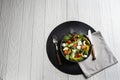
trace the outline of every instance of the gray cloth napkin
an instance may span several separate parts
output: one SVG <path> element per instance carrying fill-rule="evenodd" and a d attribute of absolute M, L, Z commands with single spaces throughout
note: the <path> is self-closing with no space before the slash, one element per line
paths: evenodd
<path fill-rule="evenodd" d="M 116 58 L 114 57 L 111 51 L 107 45 L 101 33 L 99 31 L 97 32 L 92 33 L 92 35 L 93 43 L 91 43 L 95 46 L 94 47 L 96 59 L 95 61 L 92 61 L 92 57 L 91 53 L 90 55 L 85 61 L 81 62 L 78 63 L 82 70 L 86 78 L 88 78 L 101 71 L 108 67 L 109 67 L 114 64 L 118 62 Z"/>

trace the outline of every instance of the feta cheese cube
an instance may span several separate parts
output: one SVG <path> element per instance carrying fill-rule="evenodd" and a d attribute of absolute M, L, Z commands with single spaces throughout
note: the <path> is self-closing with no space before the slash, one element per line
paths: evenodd
<path fill-rule="evenodd" d="M 78 44 L 79 46 L 83 44 L 82 43 L 81 41 L 78 41 Z"/>
<path fill-rule="evenodd" d="M 75 53 L 76 53 L 76 49 L 73 49 L 72 52 Z"/>
<path fill-rule="evenodd" d="M 68 50 L 68 47 L 65 47 L 63 50 L 63 51 Z"/>
<path fill-rule="evenodd" d="M 77 46 L 77 49 L 81 49 L 81 46 Z"/>
<path fill-rule="evenodd" d="M 87 56 L 88 55 L 84 55 L 82 56 L 86 58 Z"/>
<path fill-rule="evenodd" d="M 62 43 L 62 46 L 65 47 L 67 45 L 64 43 Z"/>

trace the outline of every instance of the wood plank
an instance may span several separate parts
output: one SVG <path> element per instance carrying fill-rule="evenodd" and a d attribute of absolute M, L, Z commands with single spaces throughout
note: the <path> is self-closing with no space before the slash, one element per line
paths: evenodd
<path fill-rule="evenodd" d="M 32 56 L 31 71 L 31 79 L 29 80 L 44 80 L 43 74 L 44 72 L 43 64 L 44 52 L 44 46 L 45 40 L 44 42 L 45 35 L 44 37 L 45 31 L 44 32 L 45 24 L 44 26 L 45 21 L 44 23 L 45 19 L 44 20 L 45 16 L 45 0 L 36 0 L 35 3 L 34 14 L 34 18 L 33 33 L 33 37 L 32 52 Z"/>
<path fill-rule="evenodd" d="M 67 0 L 67 6 L 66 4 L 67 8 L 66 12 L 67 10 L 67 16 L 66 14 L 67 20 L 79 20 L 79 12 L 78 7 L 79 9 L 78 5 L 79 6 L 78 4 L 78 0 L 73 1 L 75 0 Z"/>
<path fill-rule="evenodd" d="M 53 29 L 54 28 L 59 24 L 62 22 L 64 22 L 66 19 L 66 4 L 65 2 L 67 1 L 57 0 L 58 1 L 54 0 L 46 0 L 46 7 L 45 22 L 45 38 L 44 47 L 46 47 L 46 42 L 48 37 L 50 33 Z M 55 68 L 50 62 L 46 54 L 46 49 L 44 49 L 44 67 L 43 65 L 44 69 L 44 74 L 43 72 L 44 76 L 44 80 L 68 80 L 68 75 L 64 73 L 63 73 Z"/>
<path fill-rule="evenodd" d="M 22 18 L 23 16 L 22 25 L 21 37 L 20 48 L 19 63 L 18 78 L 17 80 L 30 80 L 31 78 L 31 67 L 32 63 L 31 65 L 32 53 L 33 38 L 33 32 L 34 18 L 34 5 L 35 7 L 34 2 L 33 0 L 24 0 L 23 10 L 23 14 Z"/>
<path fill-rule="evenodd" d="M 3 6 L 4 2 L 0 0 L 0 64 L 1 62 L 0 67 L 0 80 L 3 78 L 5 78 L 6 73 L 6 69 L 7 57 L 8 43 L 8 32 L 9 28 L 6 27 L 9 25 L 5 24 L 10 20 L 5 18 L 6 16 L 2 14 L 7 14 L 2 10 L 4 9 L 6 5 Z M 9 5 L 8 4 L 8 6 L 9 6 Z M 7 15 L 7 17 L 8 17 L 8 16 Z"/>
<path fill-rule="evenodd" d="M 0 0 L 0 15 L 1 17 L 1 13 L 2 5 L 2 0 Z M 1 19 L 0 18 L 0 20 L 1 20 Z"/>
<path fill-rule="evenodd" d="M 81 21 L 86 23 L 92 27 L 96 30 L 100 30 L 101 28 L 101 16 L 100 12 L 101 10 L 99 5 L 99 1 L 97 0 L 91 0 L 93 1 L 85 0 L 87 1 L 82 0 L 77 2 L 80 4 L 78 4 L 79 10 L 78 14 L 79 12 L 79 21 Z"/>
<path fill-rule="evenodd" d="M 104 34 L 104 35 L 106 39 L 107 43 L 110 47 L 110 48 L 113 52 L 114 56 L 119 60 L 117 61 L 120 61 L 118 57 L 119 56 L 118 52 L 119 54 L 119 49 L 115 49 L 118 48 L 113 46 L 117 46 L 119 43 L 119 42 L 115 40 L 119 40 L 119 37 L 116 36 L 119 31 L 117 33 L 117 29 L 119 29 L 119 27 L 118 26 L 120 26 L 120 25 L 118 25 L 116 26 L 116 22 L 120 20 L 120 16 L 118 15 L 120 12 L 119 10 L 116 10 L 120 8 L 119 4 L 120 2 L 116 0 L 117 1 L 112 1 L 112 0 L 108 2 L 109 1 L 105 0 L 104 3 L 103 7 L 106 7 L 104 11 L 105 12 L 105 16 L 103 17 L 106 17 L 102 19 L 104 20 L 102 20 L 104 24 L 107 24 L 104 26 Z M 120 69 L 119 70 L 120 65 L 119 62 L 118 64 L 111 67 L 105 70 L 106 76 L 106 80 L 119 80 L 120 79 L 119 75 Z M 109 27 L 109 30 L 108 27 L 105 27 L 106 26 L 110 26 Z M 102 3 L 104 2 L 102 1 L 101 1 Z M 115 28 L 115 32 L 114 30 Z M 107 34 L 106 32 L 107 30 Z M 108 19 L 105 19 L 106 18 Z M 104 21 L 105 20 L 107 21 Z"/>
<path fill-rule="evenodd" d="M 0 45 L 1 43 L 0 48 L 0 64 L 1 62 L 0 69 L 1 72 L 0 73 L 0 78 L 4 78 L 2 76 L 2 64 L 3 60 L 2 62 L 3 53 L 3 49 L 2 45 L 3 47 L 3 42 L 4 42 L 2 38 L 3 34 L 2 35 L 3 29 L 2 31 L 2 26 L 1 13 L 2 9 L 1 11 L 2 7 L 2 1 L 0 0 Z"/>
<path fill-rule="evenodd" d="M 18 26 L 20 23 L 21 25 L 21 18 L 22 14 L 16 10 L 16 8 L 20 10 L 19 11 L 23 10 L 21 8 L 16 6 L 16 1 L 13 2 L 15 3 L 11 2 L 10 2 L 6 0 L 4 0 L 2 3 L 1 14 L 2 26 L 0 27 L 2 27 L 1 31 L 2 29 L 2 34 L 3 34 L 1 39 L 3 39 L 4 40 L 2 48 L 3 46 L 4 50 L 3 48 L 4 52 L 3 50 L 3 57 L 2 55 L 3 59 L 2 72 L 3 78 L 7 80 L 7 79 L 12 80 L 17 79 L 18 63 L 19 47 L 20 31 L 18 30 L 21 30 L 20 27 L 15 27 Z M 22 5 L 21 3 L 20 6 Z M 7 61 L 7 65 L 6 63 Z M 6 73 L 7 71 L 7 75 Z M 18 18 L 20 19 L 17 19 Z"/>

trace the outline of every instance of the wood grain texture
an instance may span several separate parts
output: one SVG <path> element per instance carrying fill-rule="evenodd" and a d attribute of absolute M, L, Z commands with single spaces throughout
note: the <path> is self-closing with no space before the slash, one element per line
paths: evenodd
<path fill-rule="evenodd" d="M 46 4 L 45 19 L 45 35 L 44 48 L 46 47 L 46 42 L 49 35 L 52 30 L 60 23 L 64 22 L 66 18 L 65 15 L 66 17 L 66 8 L 65 10 L 66 6 L 65 1 L 57 0 L 58 1 L 54 0 L 46 0 Z M 44 80 L 68 80 L 68 75 L 64 73 L 63 73 L 55 68 L 50 62 L 48 58 L 46 53 L 46 49 L 44 49 Z"/>
<path fill-rule="evenodd" d="M 43 63 L 44 53 L 44 46 L 45 48 L 44 43 L 44 39 L 45 37 L 43 33 L 45 33 L 44 29 L 45 25 L 44 27 L 45 19 L 45 1 L 43 0 L 35 0 L 34 11 L 34 17 L 33 32 L 33 36 L 32 49 L 32 53 L 31 57 L 32 55 L 31 62 L 32 60 L 31 67 L 31 76 L 30 80 L 43 80 L 43 75 L 44 71 L 43 73 L 44 69 L 43 71 L 44 68 L 43 65 L 44 67 Z"/>
<path fill-rule="evenodd" d="M 59 24 L 66 21 L 76 20 L 87 23 L 88 24 L 98 31 L 98 30 L 101 31 L 108 45 L 119 62 L 120 60 L 120 50 L 119 52 L 120 44 L 120 36 L 119 38 L 120 30 L 120 22 L 119 24 L 120 18 L 120 1 L 118 0 L 0 0 L 0 64 L 1 62 L 0 69 L 0 77 L 4 80 L 120 80 L 120 63 L 117 64 L 109 68 L 108 68 L 101 72 L 88 79 L 85 79 L 83 75 L 69 75 L 62 72 L 58 70 L 52 65 L 47 56 L 46 51 L 46 42 L 49 35 L 52 30 Z"/>

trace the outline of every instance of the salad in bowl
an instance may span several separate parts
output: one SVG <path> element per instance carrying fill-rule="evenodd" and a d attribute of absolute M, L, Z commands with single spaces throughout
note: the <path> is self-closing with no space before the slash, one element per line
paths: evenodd
<path fill-rule="evenodd" d="M 80 62 L 84 60 L 89 57 L 89 56 L 91 49 L 91 43 L 87 36 L 83 34 L 79 33 L 80 34 L 74 33 L 76 34 L 68 34 L 64 36 L 62 42 L 61 40 L 60 49 L 61 51 L 66 60 L 73 62 Z"/>

